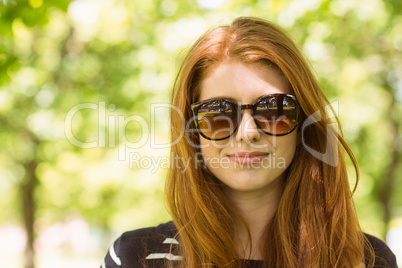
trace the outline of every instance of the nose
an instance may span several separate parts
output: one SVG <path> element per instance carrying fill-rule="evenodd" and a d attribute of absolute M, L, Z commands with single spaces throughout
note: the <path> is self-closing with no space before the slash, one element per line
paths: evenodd
<path fill-rule="evenodd" d="M 257 141 L 261 138 L 261 134 L 257 125 L 256 124 L 252 115 L 252 111 L 247 109 L 242 111 L 242 115 L 241 119 L 236 135 L 236 139 L 238 142 L 245 141 L 247 142 L 252 141 Z"/>

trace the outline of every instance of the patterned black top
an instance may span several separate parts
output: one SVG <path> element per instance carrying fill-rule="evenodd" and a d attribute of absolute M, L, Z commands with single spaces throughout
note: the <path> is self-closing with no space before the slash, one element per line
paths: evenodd
<path fill-rule="evenodd" d="M 171 260 L 176 261 L 180 261 L 181 257 L 177 255 L 171 254 L 168 252 L 175 252 L 175 249 L 179 243 L 175 238 L 177 230 L 172 221 L 153 227 L 145 228 L 123 233 L 110 247 L 108 252 L 102 264 L 101 268 L 132 268 L 149 267 L 156 268 L 167 267 L 166 264 Z M 396 260 L 395 256 L 384 242 L 375 237 L 365 234 L 369 240 L 376 254 L 375 265 L 376 268 L 384 267 L 389 268 L 397 268 Z M 242 261 L 248 268 L 259 268 L 262 262 L 255 260 L 244 260 Z M 172 245 L 172 251 L 169 250 Z"/>

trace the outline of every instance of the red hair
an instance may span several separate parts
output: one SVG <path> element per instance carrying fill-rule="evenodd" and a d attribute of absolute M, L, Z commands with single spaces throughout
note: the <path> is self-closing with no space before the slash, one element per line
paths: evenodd
<path fill-rule="evenodd" d="M 234 222 L 236 218 L 245 222 L 224 196 L 218 180 L 196 160 L 197 150 L 192 144 L 199 144 L 198 134 L 190 133 L 184 124 L 192 118 L 190 104 L 198 99 L 200 88 L 200 83 L 214 67 L 225 61 L 236 60 L 245 63 L 264 62 L 276 68 L 287 80 L 302 109 L 302 121 L 321 118 L 307 127 L 299 127 L 298 144 L 293 161 L 285 172 L 285 186 L 277 211 L 265 230 L 264 237 L 265 245 L 260 250 L 264 260 L 264 267 L 359 267 L 364 260 L 366 250 L 371 257 L 373 252 L 359 226 L 352 198 L 344 156 L 345 151 L 353 163 L 358 179 L 358 170 L 356 160 L 344 140 L 338 120 L 335 116 L 339 132 L 333 127 L 326 109 L 329 104 L 312 72 L 310 67 L 292 40 L 276 26 L 264 20 L 253 18 L 238 18 L 229 26 L 218 27 L 206 33 L 191 48 L 180 69 L 173 89 L 172 104 L 184 114 L 180 115 L 173 109 L 171 113 L 171 142 L 179 140 L 171 148 L 172 153 L 192 163 L 187 167 L 177 166 L 171 168 L 166 183 L 165 191 L 167 204 L 174 222 L 179 231 L 180 253 L 183 257 L 181 267 L 224 267 L 238 267 L 235 261 L 239 259 L 239 255 L 234 246 Z"/>

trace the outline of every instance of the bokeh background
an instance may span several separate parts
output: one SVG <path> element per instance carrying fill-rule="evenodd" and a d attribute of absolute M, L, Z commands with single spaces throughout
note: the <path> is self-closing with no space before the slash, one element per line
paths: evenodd
<path fill-rule="evenodd" d="M 214 25 L 228 23 L 237 16 L 258 16 L 275 22 L 288 31 L 311 62 L 329 99 L 334 102 L 344 128 L 344 133 L 360 164 L 360 182 L 354 196 L 363 230 L 384 239 L 397 255 L 402 266 L 402 137 L 402 1 L 398 0 L 196 0 L 51 0 L 0 0 L 0 267 L 60 267 L 98 267 L 111 242 L 124 231 L 160 223 L 170 219 L 163 202 L 163 188 L 169 154 L 167 147 L 169 128 L 166 106 L 174 77 L 185 51 L 200 34 Z M 352 188 L 355 183 L 355 176 L 350 168 Z"/>

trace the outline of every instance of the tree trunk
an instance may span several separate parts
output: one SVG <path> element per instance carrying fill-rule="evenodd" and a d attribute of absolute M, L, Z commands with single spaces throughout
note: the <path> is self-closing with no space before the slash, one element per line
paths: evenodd
<path fill-rule="evenodd" d="M 392 144 L 390 150 L 392 150 L 391 156 L 391 160 L 387 168 L 384 173 L 384 177 L 382 178 L 383 184 L 378 193 L 378 198 L 381 203 L 383 210 L 383 218 L 384 226 L 382 232 L 382 237 L 385 237 L 389 229 L 389 224 L 391 220 L 392 216 L 392 198 L 394 190 L 396 175 L 401 156 L 399 152 L 399 134 L 398 136 L 399 122 L 392 117 L 391 121 L 393 137 Z M 390 115 L 392 112 L 390 109 Z"/>
<path fill-rule="evenodd" d="M 22 205 L 24 220 L 25 227 L 27 238 L 25 253 L 25 268 L 34 268 L 35 266 L 34 261 L 35 257 L 34 242 L 35 237 L 34 232 L 35 210 L 36 207 L 35 204 L 34 192 L 37 185 L 38 180 L 36 176 L 35 172 L 37 165 L 37 163 L 35 159 L 24 165 L 26 173 L 26 179 L 20 188 L 22 197 Z"/>

